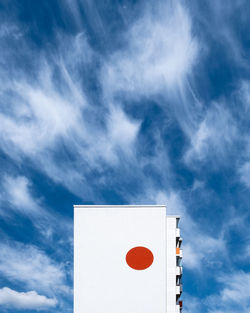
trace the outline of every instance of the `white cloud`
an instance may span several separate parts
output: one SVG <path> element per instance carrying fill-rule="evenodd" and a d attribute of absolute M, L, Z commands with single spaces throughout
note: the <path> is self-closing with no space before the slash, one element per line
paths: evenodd
<path fill-rule="evenodd" d="M 7 287 L 3 287 L 5 288 L 0 289 L 0 305 L 6 307 L 6 308 L 19 309 L 24 309 L 31 310 L 29 309 L 37 310 L 48 309 L 46 308 L 55 307 L 57 304 L 57 300 L 48 298 L 46 296 L 40 295 L 35 291 L 22 292 L 18 292 Z"/>
<path fill-rule="evenodd" d="M 248 10 L 244 9 L 246 8 L 247 1 L 243 0 L 237 0 L 230 3 L 224 3 L 214 0 L 209 1 L 207 9 L 204 15 L 199 11 L 200 19 L 204 19 L 202 23 L 207 24 L 207 30 L 210 34 L 212 39 L 217 41 L 217 45 L 223 45 L 224 48 L 223 53 L 227 55 L 231 62 L 235 64 L 238 68 L 242 68 L 249 69 L 249 65 L 244 48 L 242 44 L 241 38 L 238 34 L 238 29 L 242 28 L 243 29 L 245 28 L 248 22 Z M 230 22 L 235 18 L 235 14 L 237 14 L 237 27 L 234 23 Z"/>
<path fill-rule="evenodd" d="M 135 140 L 138 130 L 139 123 L 134 122 L 134 123 L 130 120 L 128 118 L 122 110 L 117 108 L 112 108 L 112 110 L 108 121 L 109 137 L 113 143 L 121 146 L 125 145 L 126 146 L 130 146 L 133 141 Z"/>
<path fill-rule="evenodd" d="M 250 138 L 249 134 L 248 129 L 249 128 L 245 129 L 244 128 L 246 124 L 248 128 L 249 121 L 250 99 L 250 82 L 245 80 L 240 82 L 239 86 L 239 90 L 237 94 L 238 98 L 239 96 L 241 106 L 240 111 L 241 109 L 240 122 L 241 130 L 240 139 L 243 143 L 244 145 L 242 151 L 242 153 L 238 156 L 242 158 L 241 159 L 238 166 L 238 173 L 241 183 L 243 183 L 246 187 L 250 188 Z"/>
<path fill-rule="evenodd" d="M 208 307 L 208 312 L 213 313 L 224 312 L 233 313 L 237 310 L 246 313 L 248 313 L 250 309 L 250 296 L 248 291 L 250 287 L 250 274 L 246 272 L 240 271 L 234 271 L 236 272 L 222 274 L 217 277 L 217 281 L 221 284 L 221 290 L 218 295 L 213 294 L 205 299 L 206 306 Z"/>
<path fill-rule="evenodd" d="M 250 187 L 250 162 L 247 162 L 245 163 L 240 167 L 238 172 L 240 176 L 241 182 L 245 184 L 249 189 Z"/>
<path fill-rule="evenodd" d="M 32 80 L 26 73 L 20 70 L 18 75 L 12 73 L 6 73 L 7 79 L 3 80 L 0 88 L 1 96 L 10 109 L 0 111 L 0 118 L 1 148 L 17 162 L 30 160 L 32 165 L 44 172 L 53 180 L 62 184 L 72 192 L 85 199 L 92 199 L 95 195 L 95 201 L 99 200 L 97 194 L 93 195 L 91 187 L 86 178 L 93 169 L 102 173 L 105 165 L 118 166 L 123 159 L 133 160 L 135 155 L 136 141 L 140 126 L 140 121 L 131 119 L 123 110 L 115 96 L 121 91 L 138 96 L 150 95 L 160 92 L 164 94 L 166 89 L 171 90 L 182 86 L 197 60 L 198 44 L 192 33 L 191 21 L 187 10 L 176 2 L 173 6 L 166 5 L 163 9 L 158 8 L 153 12 L 149 9 L 145 9 L 143 15 L 124 33 L 125 43 L 124 49 L 113 52 L 110 57 L 101 63 L 101 84 L 102 92 L 100 100 L 105 108 L 101 113 L 98 106 L 90 105 L 91 101 L 83 90 L 82 79 L 79 69 L 83 69 L 92 64 L 93 60 L 101 60 L 101 56 L 96 53 L 90 46 L 83 31 L 72 38 L 58 35 L 58 41 L 59 52 L 53 55 L 41 54 L 37 55 L 35 68 L 36 78 Z M 57 156 L 59 149 L 66 155 Z M 26 54 L 30 53 L 30 48 L 26 45 Z M 16 51 L 11 51 L 10 57 L 14 56 Z M 25 195 L 24 185 L 21 193 Z M 160 150 L 159 155 L 163 154 Z"/>
<path fill-rule="evenodd" d="M 84 33 L 80 33 L 71 39 L 63 36 L 58 36 L 60 40 L 59 44 L 60 50 L 58 54 L 47 57 L 45 53 L 37 56 L 36 78 L 31 80 L 27 73 L 20 71 L 18 76 L 7 72 L 6 79 L 1 81 L 0 94 L 8 107 L 6 111 L 3 106 L 0 111 L 0 145 L 4 152 L 18 162 L 30 160 L 32 165 L 44 172 L 53 180 L 62 184 L 71 191 L 82 197 L 91 197 L 91 187 L 85 180 L 85 176 L 93 169 L 98 169 L 105 163 L 114 165 L 120 163 L 120 155 L 132 155 L 135 141 L 140 125 L 139 121 L 131 120 L 118 104 L 109 103 L 105 111 L 101 112 L 98 107 L 91 106 L 80 83 L 82 79 L 79 70 L 92 63 L 95 53 L 88 44 Z M 26 47 L 26 53 L 29 54 L 29 47 Z M 70 162 L 73 157 L 75 162 Z M 24 188 L 20 193 L 24 194 Z M 61 152 L 66 152 L 62 156 Z"/>
<path fill-rule="evenodd" d="M 184 266 L 188 268 L 188 269 L 192 269 L 194 270 L 200 268 L 202 260 L 204 258 L 204 254 L 199 249 L 198 251 L 194 244 L 190 243 L 186 243 L 188 244 L 184 244 L 185 249 L 184 250 L 184 261 L 183 259 Z"/>
<path fill-rule="evenodd" d="M 250 295 L 247 293 L 245 291 L 250 289 L 250 274 L 242 271 L 231 274 L 226 274 L 222 276 L 219 276 L 218 281 L 224 284 L 224 287 L 220 294 L 221 295 L 221 299 L 226 302 L 235 301 L 240 303 L 243 305 L 245 302 L 250 300 Z"/>
<path fill-rule="evenodd" d="M 190 295 L 186 292 L 184 292 L 182 296 L 183 302 L 183 311 L 186 313 L 197 313 L 204 312 L 204 305 L 202 299 Z"/>
<path fill-rule="evenodd" d="M 2 178 L 1 185 L 0 198 L 2 201 L 2 207 L 0 211 L 0 215 L 10 220 L 13 212 L 20 214 L 31 220 L 34 226 L 42 236 L 41 239 L 46 241 L 47 244 L 51 243 L 55 234 L 61 233 L 62 238 L 66 238 L 66 242 L 70 242 L 72 235 L 72 225 L 71 221 L 52 211 L 43 204 L 42 198 L 39 198 L 33 194 L 33 187 L 29 179 L 24 176 L 14 176 L 6 175 Z"/>
<path fill-rule="evenodd" d="M 197 42 L 192 34 L 191 23 L 187 10 L 176 1 L 173 5 L 164 5 L 157 9 L 157 3 L 154 9 L 150 7 L 145 10 L 144 16 L 136 21 L 136 22 L 126 34 L 125 39 L 127 44 L 126 48 L 112 54 L 109 60 L 105 64 L 102 70 L 102 74 L 103 88 L 106 96 L 112 98 L 115 93 L 122 91 L 133 97 L 152 95 L 161 92 L 166 92 L 175 88 L 181 87 L 187 76 L 197 60 L 198 46 Z"/>
<path fill-rule="evenodd" d="M 127 156 L 131 156 L 135 142 L 136 137 L 139 130 L 140 123 L 136 121 L 129 119 L 127 115 L 119 108 L 114 106 L 110 108 L 110 113 L 107 122 L 107 131 L 106 135 L 97 135 L 97 145 L 90 146 L 89 155 L 100 157 L 101 156 L 109 163 L 115 165 L 119 160 L 117 155 L 117 151 L 122 151 Z"/>
<path fill-rule="evenodd" d="M 207 111 L 203 119 L 196 128 L 196 131 L 190 131 L 188 135 L 190 139 L 190 147 L 185 154 L 184 159 L 188 164 L 194 164 L 195 161 L 202 161 L 213 158 L 215 157 L 217 161 L 221 159 L 225 160 L 226 155 L 231 150 L 232 144 L 236 138 L 238 133 L 237 125 L 230 112 L 227 108 L 225 108 L 223 103 L 214 103 Z"/>
<path fill-rule="evenodd" d="M 37 214 L 37 210 L 39 210 L 39 207 L 37 203 L 32 196 L 30 190 L 31 185 L 29 181 L 26 177 L 22 176 L 13 177 L 11 176 L 4 176 L 2 183 L 2 192 L 4 193 L 3 197 L 11 204 L 13 210 L 18 211 L 24 214 Z"/>
<path fill-rule="evenodd" d="M 21 283 L 27 288 L 42 291 L 47 294 L 51 294 L 63 292 L 69 292 L 69 289 L 65 282 L 66 278 L 63 266 L 55 262 L 51 259 L 42 251 L 33 246 L 16 243 L 11 245 L 2 243 L 1 242 L 0 247 L 1 252 L 0 257 L 0 273 L 9 280 Z"/>
<path fill-rule="evenodd" d="M 100 36 L 101 38 L 105 38 L 106 35 L 107 37 L 107 31 L 105 27 L 104 26 L 104 22 L 98 10 L 98 7 L 96 3 L 90 0 L 79 0 L 81 1 L 75 0 L 63 0 L 60 4 L 64 5 L 66 10 L 70 12 L 71 12 L 72 16 L 71 20 L 75 23 L 80 30 L 84 28 L 83 23 L 84 25 L 82 18 L 81 13 L 84 9 L 85 14 L 86 12 L 86 17 L 96 35 L 96 36 Z"/>
<path fill-rule="evenodd" d="M 71 105 L 69 101 L 65 100 L 65 95 L 59 95 L 54 89 L 51 79 L 52 73 L 45 68 L 40 74 L 43 76 L 40 82 L 41 86 L 30 85 L 22 81 L 14 83 L 8 90 L 14 92 L 19 101 L 13 98 L 12 111 L 12 115 L 0 114 L 0 126 L 2 146 L 9 155 L 11 153 L 10 148 L 14 147 L 14 153 L 16 152 L 16 148 L 21 152 L 28 155 L 35 156 L 45 149 L 55 144 L 55 140 L 60 136 L 67 136 L 77 124 L 81 122 L 79 108 Z M 81 103 L 85 104 L 83 98 Z"/>
<path fill-rule="evenodd" d="M 249 112 L 250 106 L 250 82 L 246 80 L 244 80 L 240 82 L 239 86 L 239 90 L 238 95 L 240 99 L 243 106 L 243 113 L 247 114 Z M 246 116 L 244 115 L 240 116 L 243 118 Z"/>
<path fill-rule="evenodd" d="M 181 223 L 181 228 L 185 239 L 183 244 L 184 250 L 184 254 L 183 263 L 185 267 L 194 270 L 201 270 L 203 265 L 212 266 L 214 262 L 218 261 L 217 255 L 219 251 L 221 254 L 225 253 L 225 244 L 223 240 L 222 236 L 218 237 L 212 237 L 208 235 L 202 231 L 202 225 L 197 224 L 188 212 L 179 194 L 172 191 L 167 196 L 166 203 L 169 210 L 169 214 L 178 214 L 182 216 Z"/>

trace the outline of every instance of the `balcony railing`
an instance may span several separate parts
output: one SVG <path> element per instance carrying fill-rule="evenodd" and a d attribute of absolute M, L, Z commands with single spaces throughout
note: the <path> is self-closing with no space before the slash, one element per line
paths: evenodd
<path fill-rule="evenodd" d="M 176 308 L 176 313 L 181 313 L 182 312 L 182 308 L 179 303 L 178 305 L 177 303 Z"/>
<path fill-rule="evenodd" d="M 176 248 L 176 255 L 182 258 L 182 249 L 178 248 Z"/>
<path fill-rule="evenodd" d="M 182 266 L 177 266 L 176 269 L 176 275 L 178 276 L 182 275 Z"/>
<path fill-rule="evenodd" d="M 176 286 L 176 294 L 179 295 L 182 293 L 182 285 L 178 285 L 180 286 Z"/>

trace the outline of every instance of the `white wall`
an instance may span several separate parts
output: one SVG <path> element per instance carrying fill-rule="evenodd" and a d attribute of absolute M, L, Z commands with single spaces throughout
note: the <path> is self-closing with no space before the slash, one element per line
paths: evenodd
<path fill-rule="evenodd" d="M 74 313 L 166 313 L 166 208 L 164 206 L 132 207 L 128 206 L 104 207 L 79 206 L 75 207 L 74 226 Z M 154 255 L 154 263 L 148 268 L 141 271 L 134 270 L 127 265 L 125 258 L 128 251 L 135 246 L 143 246 L 149 248 Z M 168 249 L 170 254 L 167 258 L 170 269 L 167 274 L 172 283 L 174 273 L 172 273 L 173 266 L 172 249 Z M 173 231 L 174 219 L 167 219 L 167 226 L 172 235 Z M 172 239 L 167 238 L 167 244 L 170 248 L 173 244 Z M 170 295 L 167 299 L 172 306 Z M 167 286 L 172 286 L 168 281 Z"/>

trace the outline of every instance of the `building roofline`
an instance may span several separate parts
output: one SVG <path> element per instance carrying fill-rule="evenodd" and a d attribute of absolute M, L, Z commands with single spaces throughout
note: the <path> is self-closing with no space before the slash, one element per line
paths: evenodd
<path fill-rule="evenodd" d="M 181 218 L 181 216 L 179 215 L 167 215 L 167 217 L 169 217 L 172 218 L 170 217 L 177 218 Z"/>
<path fill-rule="evenodd" d="M 86 209 L 97 208 L 101 209 L 106 208 L 106 209 L 111 208 L 109 209 L 120 208 L 126 208 L 130 209 L 135 208 L 144 208 L 148 209 L 153 208 L 163 208 L 167 209 L 167 205 L 73 205 L 74 209 Z M 166 217 L 179 218 L 179 219 L 181 218 L 180 215 L 170 215 L 166 214 Z"/>
<path fill-rule="evenodd" d="M 124 208 L 128 207 L 129 208 L 136 207 L 141 208 L 145 207 L 147 208 L 160 207 L 158 208 L 162 207 L 166 208 L 166 205 L 73 205 L 74 208 L 105 208 L 113 208 L 120 207 Z"/>

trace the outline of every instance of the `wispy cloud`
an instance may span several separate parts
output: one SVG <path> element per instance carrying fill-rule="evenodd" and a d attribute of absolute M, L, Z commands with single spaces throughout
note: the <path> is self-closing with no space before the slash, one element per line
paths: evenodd
<path fill-rule="evenodd" d="M 48 295 L 52 295 L 63 292 L 67 294 L 70 290 L 66 283 L 66 277 L 63 265 L 57 263 L 50 258 L 46 253 L 32 245 L 27 245 L 15 242 L 9 243 L 0 243 L 1 252 L 0 257 L 0 273 L 6 278 L 17 283 L 22 283 L 26 288 L 41 291 Z"/>
<path fill-rule="evenodd" d="M 205 299 L 205 303 L 208 307 L 208 312 L 211 313 L 225 312 L 225 311 L 230 313 L 239 310 L 243 312 L 249 312 L 250 304 L 250 298 L 249 293 L 245 291 L 250 289 L 250 274 L 242 271 L 236 271 L 232 273 L 227 273 L 219 275 L 217 279 L 221 286 L 221 290 L 218 295 L 213 295 L 209 296 Z"/>
<path fill-rule="evenodd" d="M 233 64 L 230 64 L 239 68 L 244 67 L 249 69 L 249 66 L 245 51 L 244 50 L 243 42 L 240 37 L 238 31 L 245 28 L 247 24 L 248 20 L 247 18 L 248 14 L 247 1 L 243 0 L 238 0 L 231 3 L 223 4 L 217 1 L 212 1 L 208 2 L 207 10 L 199 10 L 199 19 L 205 24 L 206 28 L 206 32 L 208 32 L 212 39 L 216 41 L 217 45 L 223 44 L 223 51 Z M 237 23 L 233 23 L 232 21 L 235 21 L 237 15 Z"/>
<path fill-rule="evenodd" d="M 250 281 L 248 272 L 240 271 L 236 270 L 230 273 L 220 273 L 216 278 L 217 283 L 219 284 L 219 288 L 217 293 L 213 293 L 205 297 L 199 297 L 193 296 L 187 293 L 184 293 L 184 297 L 185 311 L 189 313 L 197 313 L 201 312 L 216 313 L 220 313 L 224 312 L 233 313 L 239 311 L 239 310 L 244 313 L 248 313 L 250 306 L 250 297 L 246 290 L 249 290 L 249 283 Z"/>
<path fill-rule="evenodd" d="M 192 33 L 192 28 L 190 19 L 188 13 L 185 8 L 177 2 L 173 5 L 157 6 L 153 9 L 149 6 L 146 6 L 144 16 L 137 21 L 125 35 L 126 48 L 112 54 L 102 69 L 102 84 L 106 97 L 112 98 L 120 92 L 123 92 L 126 97 L 138 98 L 171 91 L 181 88 L 195 63 L 197 59 L 198 49 L 198 44 Z"/>
<path fill-rule="evenodd" d="M 82 32 L 71 38 L 59 36 L 61 51 L 57 54 L 46 56 L 45 53 L 38 56 L 37 66 L 34 71 L 38 74 L 32 82 L 24 70 L 11 76 L 2 83 L 0 92 L 3 100 L 8 104 L 9 110 L 2 106 L 0 114 L 1 147 L 8 156 L 21 163 L 27 157 L 31 160 L 31 164 L 40 170 L 44 171 L 52 180 L 61 183 L 75 193 L 81 196 L 85 194 L 91 195 L 90 187 L 85 181 L 85 177 L 91 169 L 98 168 L 103 162 L 109 164 L 119 163 L 119 154 L 127 155 L 133 153 L 133 146 L 140 125 L 139 121 L 132 120 L 121 108 L 110 103 L 100 119 L 100 110 L 90 105 L 93 100 L 87 97 L 79 82 L 80 78 L 78 63 L 82 66 L 91 64 L 93 52 Z M 59 165 L 57 156 L 63 146 L 65 154 L 61 154 Z M 65 41 L 74 48 L 66 49 Z M 75 159 L 74 164 L 69 160 L 69 156 Z"/>
<path fill-rule="evenodd" d="M 242 152 L 239 156 L 239 159 L 237 163 L 237 174 L 239 178 L 240 182 L 248 188 L 250 188 L 250 145 L 249 126 L 249 122 L 250 98 L 250 82 L 246 80 L 239 81 L 239 89 L 237 93 L 237 98 L 239 102 L 242 114 L 239 114 L 239 119 L 241 134 L 239 140 L 243 142 L 242 147 Z"/>
<path fill-rule="evenodd" d="M 29 215 L 33 216 L 35 214 L 39 214 L 39 208 L 38 204 L 31 195 L 30 190 L 31 185 L 29 180 L 23 176 L 14 177 L 10 176 L 4 176 L 2 182 L 2 198 L 10 203 L 13 210 L 19 211 L 21 213 L 25 215 Z M 6 214 L 2 208 L 1 214 Z"/>
<path fill-rule="evenodd" d="M 76 124 L 81 121 L 79 107 L 70 105 L 70 99 L 65 99 L 66 95 L 59 94 L 51 80 L 52 73 L 50 68 L 46 64 L 41 64 L 43 67 L 39 73 L 40 77 L 37 83 L 29 84 L 23 79 L 16 82 L 10 86 L 6 85 L 2 86 L 2 93 L 14 91 L 14 99 L 6 99 L 13 103 L 8 104 L 12 106 L 11 115 L 2 112 L 0 116 L 0 120 L 2 139 L 2 148 L 9 154 L 15 151 L 30 156 L 35 156 L 40 152 L 52 146 L 57 138 L 67 136 L 74 129 Z M 13 100 L 16 98 L 20 99 L 18 103 Z M 81 106 L 86 102 L 82 99 Z M 74 97 L 76 102 L 77 97 Z"/>
<path fill-rule="evenodd" d="M 238 172 L 240 176 L 240 178 L 243 184 L 244 183 L 249 189 L 250 187 L 250 162 L 246 161 L 248 162 L 246 162 L 240 167 Z"/>
<path fill-rule="evenodd" d="M 3 287 L 5 288 L 0 289 L 0 306 L 4 306 L 5 308 L 16 309 L 21 310 L 19 309 L 34 310 L 40 310 L 47 309 L 53 307 L 55 307 L 57 303 L 57 300 L 48 298 L 46 296 L 40 295 L 35 291 L 21 292 L 16 291 L 11 289 L 7 287 Z"/>
<path fill-rule="evenodd" d="M 18 214 L 30 220 L 35 228 L 39 231 L 42 240 L 46 241 L 48 245 L 52 241 L 53 243 L 53 237 L 57 234 L 61 234 L 61 238 L 65 238 L 66 241 L 70 242 L 72 235 L 72 226 L 70 221 L 66 219 L 61 215 L 50 210 L 45 205 L 42 198 L 34 195 L 34 187 L 29 179 L 24 176 L 16 176 L 6 175 L 2 178 L 1 186 L 0 198 L 2 202 L 0 210 L 0 215 L 9 220 L 16 216 L 11 213 Z"/>
<path fill-rule="evenodd" d="M 190 140 L 191 144 L 184 157 L 185 162 L 189 164 L 194 165 L 198 160 L 199 162 L 216 159 L 216 164 L 220 164 L 221 161 L 225 162 L 225 160 L 230 153 L 233 144 L 236 139 L 238 134 L 238 130 L 236 122 L 232 116 L 230 110 L 222 103 L 213 103 L 207 111 L 204 117 L 201 122 L 196 126 L 198 126 L 195 132 L 190 133 Z"/>
<path fill-rule="evenodd" d="M 33 72 L 37 75 L 31 80 L 27 72 L 20 68 L 18 74 L 8 71 L 9 78 L 3 81 L 0 92 L 11 110 L 2 109 L 0 113 L 1 147 L 8 156 L 21 163 L 28 157 L 32 166 L 44 172 L 54 181 L 62 184 L 72 192 L 85 199 L 100 201 L 97 193 L 93 194 L 92 187 L 87 181 L 91 171 L 97 171 L 103 181 L 103 166 L 120 166 L 124 159 L 133 160 L 137 151 L 136 141 L 142 120 L 132 118 L 123 110 L 123 100 L 118 98 L 121 93 L 126 97 L 144 98 L 145 96 L 160 95 L 168 99 L 168 93 L 175 94 L 177 89 L 180 94 L 185 93 L 186 83 L 198 58 L 198 42 L 192 32 L 192 23 L 187 9 L 178 2 L 172 5 L 157 6 L 152 10 L 150 5 L 145 8 L 141 17 L 130 25 L 123 35 L 124 48 L 113 51 L 109 57 L 103 57 L 90 46 L 83 31 L 72 37 L 58 34 L 58 52 L 39 52 Z M 102 105 L 94 106 L 92 93 L 86 93 L 80 69 L 88 72 L 88 67 L 96 70 L 96 78 L 100 88 L 98 101 Z M 27 56 L 32 52 L 27 43 L 25 49 Z M 13 59 L 16 52 L 10 47 Z M 99 62 L 98 70 L 95 62 Z M 6 35 L 1 40 L 6 41 Z"/>

